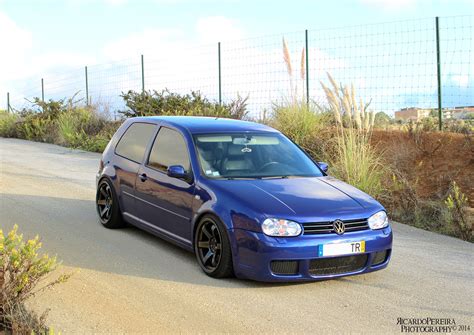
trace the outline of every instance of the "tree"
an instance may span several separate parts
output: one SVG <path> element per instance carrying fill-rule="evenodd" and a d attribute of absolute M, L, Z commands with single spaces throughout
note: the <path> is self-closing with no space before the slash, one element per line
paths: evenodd
<path fill-rule="evenodd" d="M 382 127 L 386 126 L 390 124 L 392 120 L 392 118 L 384 112 L 379 112 L 375 114 L 375 117 L 374 126 L 378 128 L 378 127 Z"/>

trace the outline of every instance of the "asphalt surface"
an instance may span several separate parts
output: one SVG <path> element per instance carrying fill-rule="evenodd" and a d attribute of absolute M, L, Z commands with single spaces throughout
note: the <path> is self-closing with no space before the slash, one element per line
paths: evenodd
<path fill-rule="evenodd" d="M 50 307 L 49 324 L 64 333 L 118 332 L 151 333 L 221 333 L 401 333 L 397 318 L 452 318 L 458 325 L 467 324 L 474 330 L 474 245 L 457 239 L 428 232 L 394 222 L 394 245 L 392 262 L 387 269 L 373 273 L 334 280 L 301 284 L 265 284 L 235 279 L 218 280 L 209 278 L 200 270 L 193 255 L 158 238 L 134 228 L 115 230 L 104 229 L 97 221 L 94 202 L 95 188 L 95 176 L 100 155 L 47 144 L 0 138 L 0 227 L 8 231 L 16 222 L 26 237 L 41 236 L 45 252 L 58 255 L 64 262 L 58 272 L 76 272 L 69 281 L 39 295 L 29 305 L 38 312 Z"/>

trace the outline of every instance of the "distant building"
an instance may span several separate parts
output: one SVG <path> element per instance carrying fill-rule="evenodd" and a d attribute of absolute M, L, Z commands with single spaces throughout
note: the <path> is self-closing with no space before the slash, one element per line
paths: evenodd
<path fill-rule="evenodd" d="M 443 114 L 444 118 L 449 119 L 458 119 L 456 120 L 468 119 L 474 117 L 474 106 L 464 106 L 460 107 L 456 107 L 444 110 L 443 109 Z"/>
<path fill-rule="evenodd" d="M 423 118 L 428 117 L 431 111 L 431 109 L 425 109 L 413 107 L 409 107 L 407 108 L 403 108 L 399 111 L 395 111 L 395 120 L 408 121 L 418 121 L 422 119 Z"/>
<path fill-rule="evenodd" d="M 431 112 L 437 115 L 438 109 L 436 108 L 428 108 L 406 107 L 408 108 L 403 108 L 398 111 L 395 111 L 395 120 L 408 121 L 419 121 L 424 118 L 430 116 Z M 443 118 L 448 119 L 458 119 L 456 120 L 468 119 L 474 117 L 474 106 L 459 106 L 461 107 L 445 108 L 442 109 L 443 114 Z"/>

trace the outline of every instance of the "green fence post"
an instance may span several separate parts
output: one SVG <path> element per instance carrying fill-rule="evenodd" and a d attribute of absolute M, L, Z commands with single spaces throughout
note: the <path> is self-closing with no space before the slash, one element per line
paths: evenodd
<path fill-rule="evenodd" d="M 41 90 L 42 102 L 44 102 L 44 81 L 42 77 L 41 79 Z"/>
<path fill-rule="evenodd" d="M 11 112 L 10 111 L 10 94 L 11 93 L 7 92 L 7 113 Z"/>
<path fill-rule="evenodd" d="M 438 109 L 439 127 L 440 132 L 442 129 L 442 97 L 441 76 L 441 71 L 440 50 L 440 44 L 439 23 L 439 17 L 435 17 L 436 33 L 436 41 L 437 63 L 437 74 L 438 96 Z"/>
<path fill-rule="evenodd" d="M 146 92 L 145 91 L 145 87 L 144 70 L 144 57 L 142 53 L 141 58 L 141 71 L 142 87 L 142 93 Z"/>
<path fill-rule="evenodd" d="M 218 42 L 218 91 L 219 103 L 221 106 L 222 102 L 222 93 L 221 70 L 221 42 Z"/>
<path fill-rule="evenodd" d="M 305 63 L 306 71 L 306 101 L 307 107 L 309 110 L 309 62 L 308 37 L 308 31 L 306 28 L 305 33 L 305 57 L 306 65 Z"/>
<path fill-rule="evenodd" d="M 88 68 L 89 67 L 85 66 L 85 82 L 86 98 L 86 106 L 89 106 L 89 97 L 88 80 Z"/>

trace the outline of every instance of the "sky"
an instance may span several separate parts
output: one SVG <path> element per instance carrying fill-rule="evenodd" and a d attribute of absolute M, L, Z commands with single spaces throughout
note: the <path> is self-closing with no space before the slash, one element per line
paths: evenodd
<path fill-rule="evenodd" d="M 310 69 L 315 72 L 310 85 L 313 90 L 328 70 L 360 88 L 365 98 L 379 97 L 381 107 L 384 98 L 387 109 L 396 108 L 395 103 L 415 104 L 426 98 L 431 104 L 435 77 L 432 66 L 437 61 L 431 57 L 434 36 L 431 31 L 435 16 L 474 15 L 474 0 L 441 0 L 437 1 L 415 0 L 351 0 L 339 1 L 293 0 L 289 1 L 245 0 L 44 0 L 0 0 L 0 110 L 6 106 L 6 93 L 10 92 L 11 100 L 18 104 L 26 97 L 40 96 L 40 79 L 45 78 L 46 99 L 69 94 L 79 87 L 83 96 L 84 66 L 89 65 L 90 89 L 95 96 L 110 99 L 118 95 L 120 90 L 140 89 L 140 54 L 145 56 L 146 87 L 150 89 L 175 88 L 179 91 L 198 89 L 217 100 L 216 65 L 216 43 L 222 41 L 223 57 L 224 98 L 232 98 L 237 92 L 250 96 L 250 101 L 256 106 L 274 98 L 274 94 L 282 95 L 288 86 L 281 51 L 283 37 L 287 41 L 294 64 L 294 82 L 290 92 L 299 89 L 302 95 L 304 83 L 299 83 L 297 70 L 304 41 L 304 29 L 310 29 Z M 445 60 L 452 69 L 444 73 L 448 92 L 452 89 L 452 104 L 474 103 L 471 92 L 474 88 L 474 62 L 472 17 L 448 18 L 443 22 L 452 22 L 456 29 L 446 28 L 443 32 L 458 53 L 446 54 Z M 418 86 L 414 85 L 412 76 L 404 75 L 407 82 L 402 93 L 395 98 L 391 92 L 396 85 L 397 75 L 386 73 L 386 87 L 373 80 L 381 75 L 372 71 L 368 74 L 361 60 L 373 56 L 379 66 L 383 60 L 385 69 L 397 70 L 397 51 L 382 51 L 383 40 L 392 39 L 402 47 L 413 36 L 426 36 L 424 40 L 416 44 L 416 53 L 408 62 L 413 69 L 404 69 L 417 77 Z M 362 28 L 325 30 L 331 28 L 353 26 Z M 374 40 L 380 48 L 368 50 Z M 279 86 L 270 86 L 279 81 L 286 82 Z M 415 68 L 417 64 L 422 64 L 425 68 Z M 350 44 L 357 39 L 358 45 Z M 374 23 L 386 24 L 370 26 Z"/>

